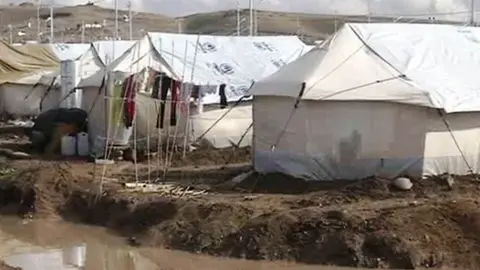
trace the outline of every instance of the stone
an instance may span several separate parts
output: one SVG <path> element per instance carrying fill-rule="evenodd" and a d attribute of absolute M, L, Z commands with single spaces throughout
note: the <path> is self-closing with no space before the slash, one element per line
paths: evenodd
<path fill-rule="evenodd" d="M 411 190 L 411 189 L 413 186 L 413 184 L 409 178 L 403 177 L 399 177 L 394 180 L 393 183 L 395 187 L 401 190 L 405 190 L 406 191 Z"/>
<path fill-rule="evenodd" d="M 17 152 L 13 152 L 11 155 L 11 158 L 16 159 L 30 159 L 31 157 L 31 155 L 27 153 L 18 151 Z"/>

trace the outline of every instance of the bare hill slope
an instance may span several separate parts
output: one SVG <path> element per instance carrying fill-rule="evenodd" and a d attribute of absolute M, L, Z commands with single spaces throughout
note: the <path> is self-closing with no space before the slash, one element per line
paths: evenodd
<path fill-rule="evenodd" d="M 195 33 L 222 35 L 237 35 L 237 15 L 235 10 L 196 14 L 178 18 L 173 18 L 157 14 L 147 13 L 134 13 L 132 35 L 134 39 L 140 38 L 145 32 L 152 31 Z M 333 32 L 345 22 L 366 22 L 367 18 L 363 16 L 340 16 L 286 13 L 262 11 L 258 11 L 258 35 L 298 35 L 308 42 L 318 39 L 323 39 Z M 55 42 L 80 42 L 82 38 L 82 23 L 87 26 L 84 33 L 84 41 L 87 42 L 114 37 L 114 23 L 115 15 L 113 10 L 91 5 L 57 8 L 54 13 Z M 12 37 L 14 43 L 37 39 L 37 8 L 31 4 L 22 4 L 18 6 L 6 6 L 0 7 L 0 32 L 5 41 L 10 39 L 10 24 Z M 50 34 L 48 19 L 50 15 L 47 8 L 40 9 L 41 35 L 42 41 L 48 41 Z M 127 10 L 120 10 L 119 15 L 119 34 L 122 39 L 129 39 L 129 27 Z M 248 10 L 241 10 L 241 35 L 248 35 L 249 19 Z M 371 19 L 375 22 L 391 22 L 393 18 L 378 17 Z M 427 22 L 417 20 L 415 22 Z M 404 19 L 410 21 L 413 19 Z"/>

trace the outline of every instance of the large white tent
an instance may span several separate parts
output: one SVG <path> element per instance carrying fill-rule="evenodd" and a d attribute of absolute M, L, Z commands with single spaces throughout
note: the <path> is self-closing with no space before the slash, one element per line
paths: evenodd
<path fill-rule="evenodd" d="M 66 44 L 62 43 L 50 44 L 28 44 L 17 46 L 14 48 L 25 54 L 31 54 L 38 57 L 38 52 L 41 52 L 41 59 L 46 59 L 58 63 L 58 67 L 53 69 L 38 69 L 14 80 L 10 80 L 0 85 L 1 102 L 0 107 L 4 111 L 17 116 L 34 115 L 46 110 L 60 106 L 60 101 L 66 98 L 60 91 L 60 62 L 70 60 L 75 62 L 76 70 L 75 76 L 77 84 L 84 78 L 88 77 L 105 68 L 107 64 L 125 53 L 125 51 L 135 43 L 135 41 L 98 41 L 90 44 Z"/>
<path fill-rule="evenodd" d="M 356 179 L 376 175 L 388 177 L 403 175 L 415 176 L 448 173 L 457 174 L 478 173 L 480 169 L 480 122 L 480 77 L 477 70 L 480 65 L 480 28 L 446 25 L 420 24 L 347 24 L 322 46 L 313 50 L 276 73 L 255 84 L 251 91 L 254 96 L 253 108 L 254 128 L 254 165 L 256 170 L 263 173 L 279 172 L 311 180 Z"/>
<path fill-rule="evenodd" d="M 107 68 L 112 71 L 119 77 L 142 72 L 151 69 L 162 72 L 172 78 L 186 83 L 205 86 L 215 86 L 211 92 L 205 93 L 202 104 L 219 104 L 219 96 L 217 86 L 223 83 L 227 85 L 226 94 L 228 101 L 233 102 L 244 96 L 252 83 L 274 73 L 284 65 L 293 61 L 310 50 L 313 46 L 308 46 L 295 36 L 276 36 L 254 37 L 220 36 L 178 34 L 167 33 L 149 33 L 134 45 Z M 191 116 L 191 123 L 188 130 L 193 132 L 192 139 L 201 135 L 215 147 L 220 148 L 230 146 L 239 140 L 251 122 L 251 109 L 241 106 L 231 110 L 229 114 L 225 116 L 224 111 L 208 111 L 202 114 Z M 138 104 L 136 123 L 138 136 L 143 138 L 158 137 L 158 132 L 155 127 L 156 117 L 158 112 L 159 102 L 147 95 L 140 93 L 135 100 Z M 98 89 L 105 77 L 106 70 L 103 70 L 79 83 L 85 89 L 84 96 L 88 93 L 98 95 L 97 91 L 91 91 L 87 89 Z M 106 134 L 103 118 L 98 117 L 90 122 L 90 133 L 94 138 Z M 177 138 L 183 138 L 185 133 L 187 115 L 183 114 L 180 118 L 179 123 L 171 132 Z M 117 143 L 124 143 L 130 136 L 131 132 L 118 131 L 110 139 Z M 105 109 L 104 103 L 96 103 L 94 110 L 99 116 Z M 111 130 L 123 129 L 121 124 L 111 123 Z M 251 141 L 251 133 L 247 133 L 245 140 L 249 145 Z M 217 125 L 210 129 L 213 124 Z"/>
<path fill-rule="evenodd" d="M 60 61 L 69 60 L 76 60 L 82 56 L 90 47 L 90 44 L 86 43 L 55 43 L 51 44 L 44 44 L 45 46 L 49 46 L 56 56 Z"/>
<path fill-rule="evenodd" d="M 75 62 L 76 68 L 76 75 L 77 85 L 79 85 L 84 79 L 88 78 L 97 73 L 102 73 L 106 70 L 104 69 L 115 60 L 122 56 L 126 51 L 134 45 L 136 41 L 119 41 L 107 40 L 105 41 L 98 41 L 91 43 L 89 49 Z"/>
<path fill-rule="evenodd" d="M 33 115 L 38 114 L 41 108 L 46 109 L 53 107 L 58 106 L 59 94 L 59 80 L 51 86 L 52 78 L 52 74 L 58 73 L 58 69 L 38 69 L 22 76 L 15 77 L 10 80 L 2 82 L 0 86 L 0 107 L 2 112 L 7 112 L 16 116 Z M 29 55 L 36 57 L 40 60 L 49 59 L 47 61 L 60 63 L 61 61 L 70 60 L 74 61 L 78 59 L 88 50 L 90 44 L 72 44 L 57 43 L 53 44 L 27 44 L 13 47 L 15 50 L 25 55 Z"/>

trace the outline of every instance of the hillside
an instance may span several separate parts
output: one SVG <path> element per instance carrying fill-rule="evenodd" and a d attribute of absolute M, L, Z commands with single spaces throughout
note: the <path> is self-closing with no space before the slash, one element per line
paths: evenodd
<path fill-rule="evenodd" d="M 161 15 L 148 13 L 134 13 L 133 20 L 133 39 L 139 39 L 145 32 L 152 31 L 175 32 L 210 34 L 219 35 L 235 35 L 237 31 L 236 23 L 237 15 L 235 10 L 190 15 L 182 18 L 172 18 Z M 323 39 L 333 32 L 345 22 L 366 22 L 367 18 L 363 16 L 340 16 L 286 13 L 263 11 L 258 11 L 258 35 L 265 35 L 298 35 L 309 43 L 318 39 Z M 54 17 L 55 42 L 81 42 L 82 22 L 86 25 L 92 25 L 97 24 L 97 28 L 90 27 L 85 29 L 85 42 L 114 37 L 114 21 L 115 15 L 113 10 L 91 5 L 55 8 Z M 9 40 L 10 36 L 8 25 L 12 24 L 12 38 L 14 43 L 37 39 L 37 8 L 30 3 L 18 6 L 8 6 L 0 7 L 0 33 L 5 40 Z M 40 9 L 42 39 L 44 42 L 49 40 L 50 32 L 47 21 L 50 15 L 48 9 Z M 119 34 L 122 39 L 129 39 L 129 23 L 123 19 L 129 13 L 123 9 L 119 14 Z M 241 10 L 242 21 L 241 30 L 241 35 L 248 35 L 249 14 L 247 10 Z M 392 22 L 393 18 L 372 18 L 372 22 Z M 418 19 L 414 22 L 423 22 Z M 413 21 L 406 18 L 407 21 Z"/>

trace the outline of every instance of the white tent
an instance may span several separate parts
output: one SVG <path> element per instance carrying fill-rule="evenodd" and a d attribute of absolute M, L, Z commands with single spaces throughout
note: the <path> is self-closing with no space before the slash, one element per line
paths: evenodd
<path fill-rule="evenodd" d="M 148 33 L 144 38 L 127 50 L 125 54 L 118 58 L 111 67 L 113 71 L 129 74 L 141 72 L 147 67 L 164 72 L 173 78 L 198 85 L 219 85 L 224 83 L 230 86 L 227 90 L 227 99 L 234 101 L 243 96 L 251 85 L 253 81 L 257 81 L 276 72 L 279 68 L 293 61 L 313 48 L 305 44 L 296 36 L 265 36 L 249 37 L 227 36 L 196 35 L 163 33 Z M 98 86 L 105 74 L 101 72 L 81 83 L 82 86 Z M 218 93 L 209 93 L 204 100 L 204 104 L 218 103 Z M 105 44 L 103 48 L 109 48 Z"/>
<path fill-rule="evenodd" d="M 88 78 L 97 73 L 101 72 L 103 73 L 107 65 L 115 60 L 121 56 L 131 47 L 135 44 L 135 41 L 98 41 L 91 43 L 89 49 L 85 51 L 85 52 L 76 62 L 77 80 L 77 84 L 80 84 L 84 79 Z"/>
<path fill-rule="evenodd" d="M 284 65 L 293 61 L 310 50 L 313 46 L 307 46 L 295 36 L 253 37 L 221 36 L 194 35 L 163 33 L 149 33 L 144 38 L 135 44 L 109 66 L 109 70 L 113 71 L 117 77 L 142 72 L 148 68 L 163 72 L 174 79 L 191 84 L 207 86 L 217 86 L 223 83 L 228 85 L 225 91 L 228 101 L 235 101 L 242 97 L 254 82 L 274 73 Z M 251 110 L 244 108 L 234 108 L 231 115 L 224 115 L 224 111 L 206 112 L 204 114 L 192 116 L 191 128 L 193 139 L 208 130 L 208 134 L 202 137 L 218 148 L 230 146 L 235 139 L 241 137 L 251 122 Z M 143 138 L 158 137 L 158 132 L 155 127 L 159 102 L 140 92 L 137 96 L 137 135 Z M 79 84 L 86 89 L 98 89 L 107 71 L 103 70 L 84 80 Z M 105 133 L 104 119 L 96 118 L 95 123 L 91 122 L 90 134 L 95 138 Z M 179 138 L 184 137 L 187 116 L 183 113 L 180 117 L 178 126 L 171 131 L 172 136 Z M 212 92 L 206 93 L 203 99 L 203 104 L 219 104 L 219 91 L 214 87 Z M 124 143 L 130 133 L 121 131 L 110 139 L 118 143 Z M 98 115 L 104 110 L 104 103 L 97 103 L 95 111 Z M 111 130 L 122 129 L 122 125 L 111 123 Z M 251 133 L 246 135 L 245 142 L 251 143 Z M 219 126 L 215 128 L 208 129 L 214 123 Z M 85 90 L 85 92 L 97 94 L 97 92 Z M 226 129 L 231 134 L 224 134 Z M 236 125 L 232 125 L 232 121 L 236 121 Z"/>
<path fill-rule="evenodd" d="M 480 169 L 480 145 L 478 139 L 480 135 L 480 77 L 477 70 L 480 65 L 480 28 L 445 25 L 423 24 L 347 24 L 327 42 L 271 76 L 257 83 L 250 91 L 254 96 L 253 114 L 254 122 L 254 166 L 258 172 L 280 172 L 307 179 L 320 180 L 345 179 L 358 179 L 374 175 L 393 177 L 406 174 L 414 176 L 448 173 L 465 174 L 471 171 L 478 173 Z"/>
<path fill-rule="evenodd" d="M 41 110 L 45 110 L 54 107 L 58 106 L 60 96 L 59 85 L 59 81 L 50 87 L 53 76 L 59 71 L 45 70 L 37 70 L 37 71 L 17 80 L 8 82 L 0 85 L 0 90 L 1 100 L 0 104 L 1 110 L 17 116 L 38 114 Z M 71 44 L 58 43 L 54 44 L 29 44 L 15 47 L 28 53 L 29 47 L 36 46 L 43 47 L 47 53 L 54 61 L 76 60 L 88 50 L 90 44 Z"/>
<path fill-rule="evenodd" d="M 94 48 L 98 56 L 102 61 L 105 66 L 110 62 L 117 59 L 121 56 L 136 43 L 136 41 L 128 40 L 122 40 L 118 41 L 111 40 L 107 41 L 97 41 L 92 43 L 92 47 Z"/>
<path fill-rule="evenodd" d="M 80 57 L 90 48 L 90 44 L 86 43 L 55 43 L 53 44 L 49 44 L 47 45 L 51 47 L 51 49 L 60 61 L 69 60 L 76 60 Z"/>
<path fill-rule="evenodd" d="M 6 83 L 0 86 L 0 92 L 2 95 L 2 110 L 15 115 L 32 115 L 37 114 L 42 111 L 57 107 L 61 104 L 58 102 L 64 98 L 60 91 L 60 69 L 56 70 L 39 70 L 36 72 L 12 82 Z M 133 45 L 135 41 L 99 41 L 89 44 L 72 44 L 68 43 L 44 44 L 30 44 L 17 46 L 21 51 L 24 45 L 27 52 L 29 47 L 36 46 L 42 46 L 46 51 L 50 52 L 52 58 L 59 62 L 69 60 L 75 61 L 76 67 L 76 77 L 77 83 L 83 79 L 94 74 L 105 67 L 108 61 L 112 62 L 115 59 L 124 54 L 127 49 Z M 50 85 L 55 77 L 52 87 Z"/>

